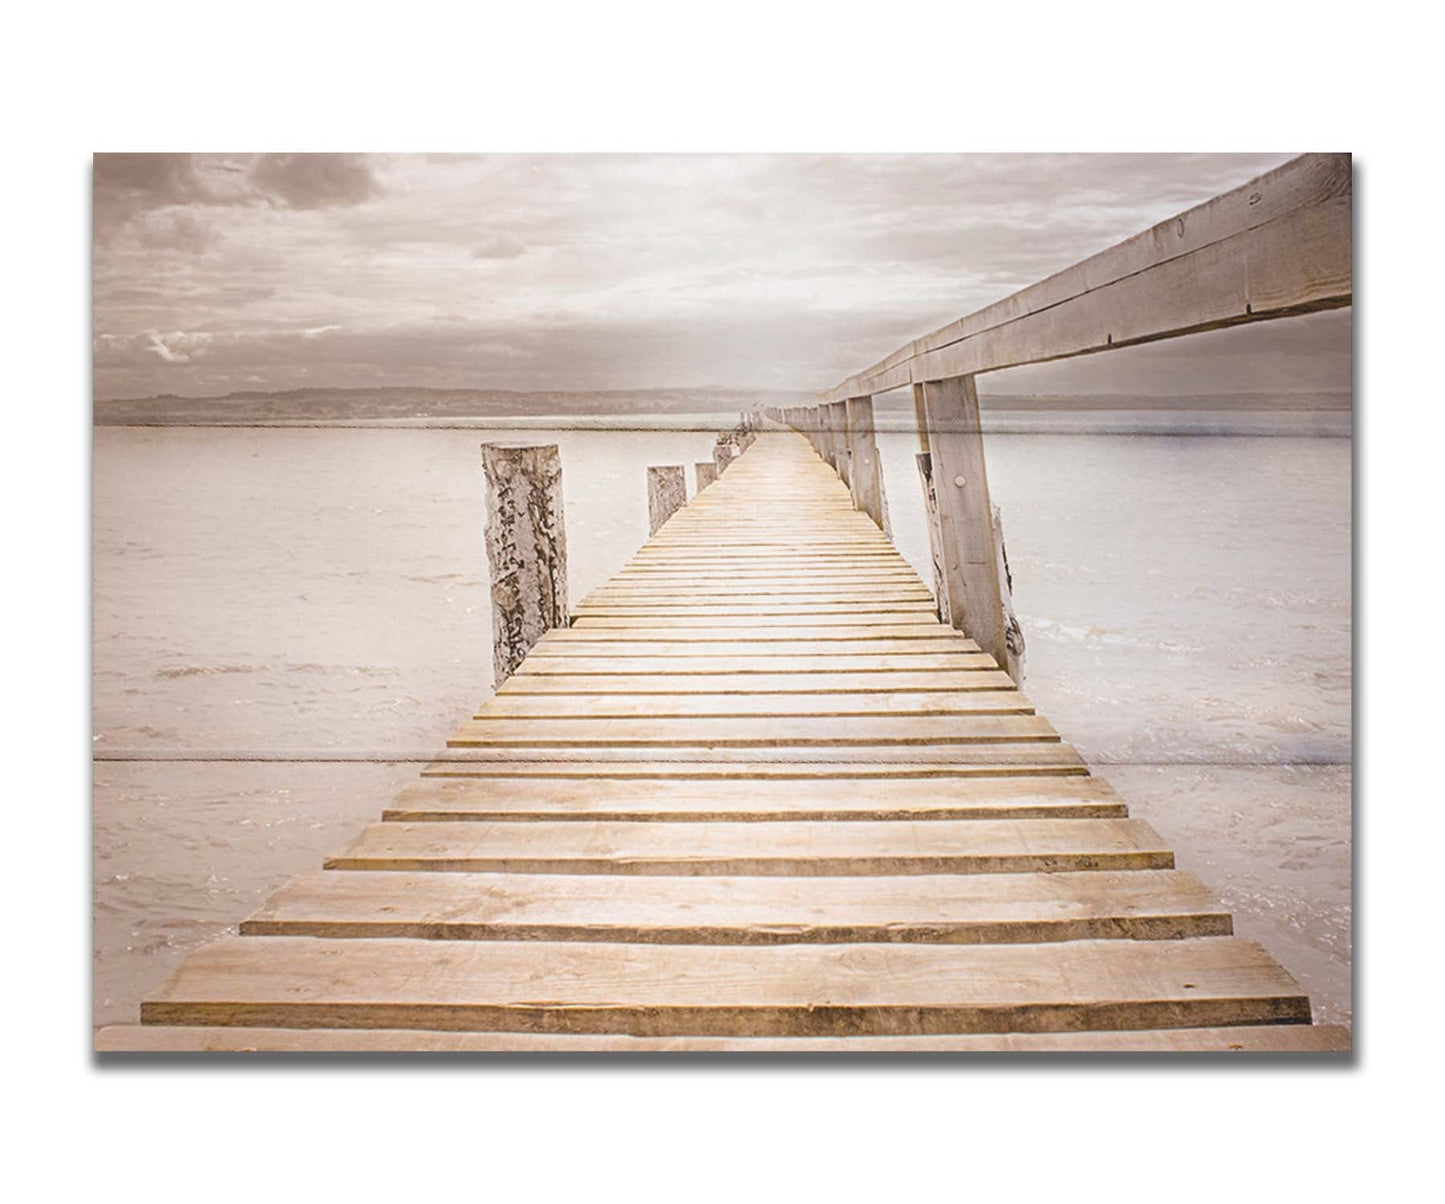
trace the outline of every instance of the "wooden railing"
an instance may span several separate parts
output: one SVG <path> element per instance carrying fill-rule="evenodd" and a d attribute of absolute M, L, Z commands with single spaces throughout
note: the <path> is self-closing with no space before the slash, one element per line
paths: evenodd
<path fill-rule="evenodd" d="M 999 540 L 989 496 L 975 377 L 981 373 L 1100 352 L 1211 330 L 1350 305 L 1352 301 L 1352 169 L 1349 155 L 1311 153 L 1178 215 L 986 308 L 923 336 L 822 394 L 818 405 L 771 409 L 767 416 L 807 434 L 853 490 L 855 502 L 883 527 L 881 488 L 875 499 L 876 461 L 871 398 L 880 393 L 912 386 L 921 447 L 920 462 L 930 513 L 940 616 L 972 637 L 1017 676 Z M 858 487 L 859 466 L 867 461 L 866 483 Z"/>

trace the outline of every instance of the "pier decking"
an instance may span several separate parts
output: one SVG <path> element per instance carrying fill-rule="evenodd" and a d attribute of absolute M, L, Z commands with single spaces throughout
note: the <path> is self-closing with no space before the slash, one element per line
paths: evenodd
<path fill-rule="evenodd" d="M 990 653 L 938 619 L 932 594 L 802 435 L 766 432 L 578 608 L 570 627 L 549 632 L 431 766 L 324 868 L 284 886 L 233 936 L 195 953 L 142 1004 L 141 1024 L 101 1030 L 101 1050 L 1320 1050 L 1349 1048 L 1347 1030 L 1313 1025 L 1306 993 L 1258 944 L 1233 937 L 1230 915 L 1032 705 Z"/>

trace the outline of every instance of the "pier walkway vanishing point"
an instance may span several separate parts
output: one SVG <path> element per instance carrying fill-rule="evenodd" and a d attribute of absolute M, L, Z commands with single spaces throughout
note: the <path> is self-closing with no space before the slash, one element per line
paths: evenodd
<path fill-rule="evenodd" d="M 766 433 L 578 609 L 571 627 L 550 632 L 433 765 L 323 870 L 285 885 L 233 936 L 194 953 L 142 1006 L 142 1024 L 102 1030 L 101 1050 L 1319 1050 L 1347 1048 L 1347 1031 L 1313 1024 L 1304 991 L 1258 944 L 1232 937 L 1230 915 L 1033 707 L 988 653 L 937 619 L 931 593 L 800 434 Z"/>
<path fill-rule="evenodd" d="M 773 432 L 721 442 L 691 504 L 674 465 L 649 473 L 653 538 L 567 622 L 565 581 L 540 570 L 563 561 L 557 449 L 533 449 L 494 510 L 519 525 L 492 538 L 499 689 L 420 778 L 321 871 L 283 887 L 231 937 L 196 952 L 141 1005 L 141 1024 L 101 1030 L 100 1050 L 1343 1050 L 1349 1031 L 1313 1023 L 1304 991 L 1258 944 L 1233 937 L 1230 916 L 1016 688 L 1022 645 L 1007 605 L 1007 564 L 987 488 L 976 374 L 1352 304 L 1351 165 L 1348 155 L 1305 155 L 911 343 L 824 394 L 818 405 L 766 411 Z M 892 545 L 872 429 L 872 396 L 912 386 L 935 577 L 930 591 Z"/>

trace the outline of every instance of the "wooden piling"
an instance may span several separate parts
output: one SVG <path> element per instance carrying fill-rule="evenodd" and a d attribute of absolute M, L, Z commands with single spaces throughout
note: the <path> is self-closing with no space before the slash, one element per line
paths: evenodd
<path fill-rule="evenodd" d="M 655 534 L 670 517 L 686 503 L 686 486 L 683 466 L 650 466 L 647 470 L 647 483 L 650 535 Z"/>
<path fill-rule="evenodd" d="M 947 592 L 944 581 L 943 562 L 940 540 L 937 497 L 935 491 L 930 453 L 922 450 L 915 457 L 919 473 L 924 503 L 926 523 L 929 538 L 932 588 L 935 601 L 935 612 L 941 622 L 948 622 Z"/>
<path fill-rule="evenodd" d="M 696 492 L 700 492 L 716 481 L 718 474 L 717 463 L 711 460 L 704 462 L 695 462 L 695 471 Z"/>
<path fill-rule="evenodd" d="M 549 629 L 569 626 L 565 529 L 560 452 L 557 445 L 518 446 L 482 444 L 487 506 L 485 541 L 491 580 L 494 685 L 499 686 L 509 678 L 533 646 Z"/>
<path fill-rule="evenodd" d="M 855 505 L 887 533 L 886 502 L 882 486 L 881 469 L 876 444 L 872 397 L 851 398 L 846 404 L 849 446 L 850 473 L 849 482 Z"/>
<path fill-rule="evenodd" d="M 1003 666 L 1017 686 L 1022 688 L 1024 681 L 1025 663 L 1025 642 L 1022 630 L 1013 608 L 1012 591 L 1012 578 L 1006 549 L 1000 509 L 996 504 L 992 508 L 992 525 L 1004 618 L 1007 661 Z"/>

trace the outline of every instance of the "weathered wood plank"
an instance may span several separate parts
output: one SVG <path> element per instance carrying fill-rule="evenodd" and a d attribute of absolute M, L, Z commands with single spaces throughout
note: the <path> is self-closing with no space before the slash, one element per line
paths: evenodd
<path fill-rule="evenodd" d="M 701 875 L 781 875 L 1006 874 L 1084 870 L 1173 869 L 1173 854 L 1149 825 L 1136 819 L 1019 820 L 702 823 L 512 822 L 385 822 L 367 826 L 345 851 L 326 860 L 326 869 L 407 871 Z"/>
<path fill-rule="evenodd" d="M 827 694 L 990 691 L 1011 689 L 1014 683 L 999 669 L 974 668 L 942 671 L 928 670 L 904 670 L 861 673 L 852 672 L 671 674 L 658 673 L 595 675 L 540 674 L 512 677 L 496 696 L 551 694 L 603 696 L 609 694 L 714 695 L 746 696 L 788 694 Z"/>
<path fill-rule="evenodd" d="M 838 656 L 853 657 L 893 657 L 978 656 L 981 650 L 976 642 L 953 632 L 937 632 L 927 637 L 860 636 L 844 641 L 833 639 L 781 638 L 758 641 L 747 638 L 681 642 L 670 639 L 639 640 L 618 635 L 606 640 L 597 639 L 540 641 L 529 655 L 544 659 L 580 658 L 584 659 L 649 657 L 694 660 L 721 657 L 729 658 L 766 656 L 772 658 Z"/>
<path fill-rule="evenodd" d="M 694 617 L 749 616 L 760 617 L 843 614 L 855 617 L 864 614 L 907 614 L 936 616 L 933 599 L 930 595 L 926 601 L 902 602 L 826 601 L 765 602 L 735 601 L 724 603 L 675 603 L 663 604 L 585 603 L 576 610 L 579 617 L 622 617 L 653 616 Z"/>
<path fill-rule="evenodd" d="M 680 631 L 678 638 L 692 638 L 690 633 L 717 633 L 721 639 L 738 638 L 729 634 L 742 627 L 749 633 L 747 638 L 761 637 L 760 619 L 746 615 L 715 616 L 705 620 L 682 616 L 652 615 L 627 617 L 621 616 L 594 615 L 579 617 L 569 630 L 589 639 L 589 633 L 602 631 L 639 633 L 647 638 L 670 631 Z M 944 629 L 933 616 L 920 612 L 844 613 L 818 615 L 798 614 L 773 616 L 766 619 L 766 632 L 788 638 L 787 633 L 799 628 L 806 629 L 799 638 L 825 638 L 834 629 L 861 631 L 882 628 L 890 634 L 905 634 L 904 629 L 931 633 Z"/>
<path fill-rule="evenodd" d="M 629 757 L 625 750 L 591 749 L 584 754 L 529 756 L 530 750 L 516 749 L 492 755 L 486 750 L 458 750 L 427 765 L 422 772 L 426 777 L 445 777 L 617 779 L 737 780 L 878 779 L 1084 775 L 1089 771 L 1076 751 L 1064 744 L 953 746 L 936 749 L 898 749 L 836 750 L 805 748 L 790 756 L 771 751 L 769 759 L 737 760 L 732 754 L 749 755 L 747 750 L 671 748 L 666 759 Z"/>
<path fill-rule="evenodd" d="M 1127 809 L 1105 780 L 1092 776 L 987 778 L 952 777 L 871 779 L 841 776 L 818 780 L 795 780 L 760 778 L 703 780 L 668 778 L 641 779 L 476 777 L 472 778 L 423 778 L 402 790 L 382 814 L 385 822 L 566 820 L 704 822 L 1078 818 L 1127 818 Z"/>
<path fill-rule="evenodd" d="M 824 717 L 767 716 L 606 718 L 486 718 L 467 721 L 446 741 L 449 748 L 557 747 L 610 748 L 698 745 L 714 748 L 769 748 L 802 744 L 835 747 L 858 745 L 941 745 L 1043 742 L 1057 742 L 1060 736 L 1046 718 L 1013 710 L 1000 714 L 977 713 L 945 716 L 887 715 Z"/>
<path fill-rule="evenodd" d="M 382 874 L 333 871 L 302 876 L 276 891 L 260 909 L 240 924 L 241 935 L 374 939 L 593 941 L 640 943 L 754 945 L 825 943 L 989 944 L 1112 939 L 1147 940 L 1232 935 L 1231 918 L 1193 875 L 1174 871 L 1153 871 L 868 878 L 771 878 L 625 877 L 618 879 L 550 874 Z"/>
<path fill-rule="evenodd" d="M 836 1036 L 986 1032 L 1035 1032 L 1310 1022 L 1308 1001 L 1296 982 L 1254 943 L 1225 937 L 1183 941 L 1086 941 L 1031 945 L 965 946 L 888 945 L 751 947 L 629 946 L 626 958 L 613 946 L 584 943 L 357 940 L 238 936 L 200 950 L 142 1004 L 142 1023 L 309 1027 L 423 1028 L 446 1030 L 630 1033 L 635 1035 Z"/>
<path fill-rule="evenodd" d="M 954 670 L 975 668 L 994 669 L 998 665 L 988 653 L 959 651 L 955 653 L 854 655 L 841 653 L 806 655 L 771 652 L 764 656 L 690 655 L 669 656 L 649 655 L 602 657 L 540 655 L 534 652 L 518 668 L 516 676 L 553 674 L 572 675 L 648 674 L 665 673 L 678 675 L 701 674 L 856 673 L 866 673 L 899 670 Z"/>
<path fill-rule="evenodd" d="M 785 694 L 764 695 L 672 694 L 527 695 L 510 693 L 495 696 L 480 707 L 474 718 L 522 720 L 574 718 L 603 719 L 660 718 L 804 717 L 827 718 L 870 716 L 938 716 L 980 714 L 1033 714 L 1033 704 L 1018 691 L 1006 689 L 923 693 Z"/>
<path fill-rule="evenodd" d="M 799 620 L 762 627 L 754 625 L 680 625 L 675 621 L 665 624 L 642 621 L 628 627 L 619 627 L 620 620 L 594 621 L 550 634 L 539 642 L 546 647 L 562 645 L 582 646 L 627 641 L 691 645 L 742 642 L 753 644 L 779 644 L 797 640 L 826 642 L 840 651 L 848 650 L 850 640 L 902 640 L 928 642 L 942 639 L 967 642 L 971 651 L 978 651 L 978 646 L 955 630 L 937 623 L 880 621 L 872 625 L 804 624 Z"/>
<path fill-rule="evenodd" d="M 1115 1052 L 1204 1054 L 1275 1052 L 1345 1054 L 1352 1048 L 1349 1027 L 1292 1023 L 1281 1025 L 1108 1031 L 872 1037 L 637 1037 L 619 1034 L 554 1034 L 382 1029 L 305 1029 L 139 1025 L 108 1026 L 97 1033 L 93 1047 L 101 1054 L 188 1052 L 241 1053 L 344 1052 L 546 1053 L 550 1052 L 772 1054 L 890 1053 L 923 1055 L 1010 1052 Z"/>
<path fill-rule="evenodd" d="M 593 660 L 604 656 L 685 656 L 693 659 L 703 656 L 893 656 L 978 655 L 978 643 L 944 627 L 937 627 L 927 635 L 897 636 L 864 632 L 839 640 L 837 636 L 815 639 L 802 633 L 778 632 L 759 640 L 745 632 L 732 637 L 720 632 L 706 640 L 680 640 L 666 632 L 657 633 L 655 639 L 641 639 L 632 635 L 585 635 L 575 639 L 543 639 L 531 650 L 534 657 L 582 656 Z"/>

